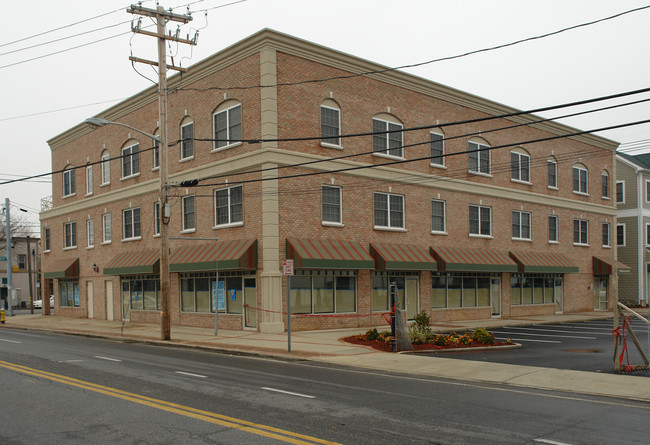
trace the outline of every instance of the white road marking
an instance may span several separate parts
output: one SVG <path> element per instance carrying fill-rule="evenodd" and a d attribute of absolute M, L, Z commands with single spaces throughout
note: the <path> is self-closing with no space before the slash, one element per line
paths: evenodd
<path fill-rule="evenodd" d="M 556 441 L 548 439 L 543 439 L 539 438 L 541 439 L 534 439 L 534 442 L 538 442 L 547 444 L 556 445 L 573 445 L 568 443 Z"/>
<path fill-rule="evenodd" d="M 109 358 L 111 357 L 98 356 L 94 356 L 95 358 L 110 361 L 117 362 L 121 362 L 123 361 L 119 359 Z"/>
<path fill-rule="evenodd" d="M 559 333 L 582 334 L 599 335 L 597 334 L 604 335 L 611 335 L 611 331 L 609 332 L 582 332 L 552 329 L 537 328 L 517 327 L 503 327 L 506 329 L 518 330 L 539 331 L 544 332 Z"/>
<path fill-rule="evenodd" d="M 14 343 L 19 344 L 23 342 L 10 340 L 4 339 L 0 339 L 0 341 L 11 343 Z"/>
<path fill-rule="evenodd" d="M 269 391 L 281 393 L 300 397 L 313 399 L 315 396 L 308 395 L 292 392 L 277 389 L 266 387 L 262 387 L 262 389 Z"/>
<path fill-rule="evenodd" d="M 550 337 L 559 338 L 564 338 L 585 339 L 589 339 L 594 340 L 597 338 L 595 337 L 572 336 L 566 336 L 546 334 L 526 333 L 520 332 L 516 332 L 515 335 L 532 336 Z M 493 331 L 493 333 L 496 333 L 506 335 L 510 334 L 512 333 L 500 331 Z"/>
<path fill-rule="evenodd" d="M 77 362 L 81 362 L 84 360 L 76 359 L 71 359 L 69 360 L 61 360 L 57 362 L 60 363 L 68 363 Z"/>
<path fill-rule="evenodd" d="M 175 373 L 184 375 L 189 376 L 201 378 L 207 378 L 207 376 L 203 375 L 202 375 L 191 373 L 179 371 L 175 371 Z"/>
<path fill-rule="evenodd" d="M 511 339 L 509 340 L 516 341 L 534 342 L 551 343 L 555 343 L 559 344 L 563 342 L 560 341 L 546 340 L 539 340 L 531 339 L 525 338 L 527 339 L 522 339 L 507 337 Z M 508 339 L 506 337 L 502 337 L 502 338 L 497 337 L 498 340 L 504 340 Z"/>

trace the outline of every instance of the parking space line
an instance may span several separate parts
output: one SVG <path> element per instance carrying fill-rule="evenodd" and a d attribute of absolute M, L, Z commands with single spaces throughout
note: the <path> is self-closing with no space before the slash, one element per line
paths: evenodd
<path fill-rule="evenodd" d="M 504 329 L 523 330 L 535 331 L 550 332 L 565 333 L 569 333 L 574 334 L 572 333 L 581 334 L 586 334 L 607 335 L 611 335 L 611 331 L 609 332 L 595 333 L 597 332 L 591 333 L 593 332 L 580 332 L 560 330 L 550 329 L 537 328 L 517 327 L 504 327 Z"/>
<path fill-rule="evenodd" d="M 534 342 L 549 343 L 554 343 L 559 344 L 563 343 L 561 341 L 545 340 L 525 339 L 512 338 L 500 337 L 502 338 L 497 337 L 497 340 L 502 340 L 504 341 L 508 339 L 508 338 L 512 341 Z"/>
<path fill-rule="evenodd" d="M 554 335 L 548 334 L 527 333 L 523 332 L 516 332 L 515 331 L 516 335 L 533 336 L 548 337 L 561 338 L 584 339 L 596 340 L 596 337 L 573 336 Z M 512 334 L 509 332 L 497 331 L 493 331 L 493 333 L 503 334 L 505 335 Z"/>

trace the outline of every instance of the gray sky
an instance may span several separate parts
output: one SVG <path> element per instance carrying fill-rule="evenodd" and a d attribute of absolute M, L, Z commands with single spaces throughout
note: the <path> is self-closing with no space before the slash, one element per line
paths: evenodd
<path fill-rule="evenodd" d="M 182 35 L 200 27 L 199 44 L 190 51 L 186 45 L 171 48 L 176 63 L 189 66 L 266 27 L 372 61 L 393 67 L 447 57 L 551 32 L 650 4 L 650 0 L 572 0 L 535 2 L 518 0 L 439 1 L 435 0 L 331 0 L 326 2 L 307 0 L 250 0 L 221 8 L 211 9 L 237 0 L 192 1 L 193 22 L 183 28 Z M 129 33 L 131 17 L 125 10 L 131 3 L 120 0 L 89 1 L 85 0 L 34 0 L 10 9 L 5 6 L 6 18 L 0 44 L 0 81 L 3 86 L 0 103 L 0 180 L 49 172 L 51 168 L 50 151 L 46 141 L 114 104 L 152 85 L 156 75 L 151 67 L 137 63 L 138 75 L 127 58 L 130 54 L 147 59 L 156 59 L 155 39 Z M 614 19 L 518 45 L 418 67 L 404 71 L 507 105 L 524 110 L 650 87 L 650 54 L 646 48 L 650 40 L 650 8 Z M 650 118 L 650 102 L 564 120 L 566 124 L 586 130 Z M 18 206 L 30 211 L 29 218 L 36 226 L 41 198 L 52 195 L 50 183 L 32 181 L 0 186 L 0 201 L 8 197 Z M 622 144 L 621 150 L 650 151 L 650 124 L 599 133 Z M 113 11 L 118 12 L 31 39 L 27 37 Z M 124 35 L 37 60 L 27 60 L 119 34 Z M 178 0 L 161 1 L 164 7 L 180 7 L 174 12 L 185 13 L 185 6 Z M 80 33 L 84 35 L 28 49 L 21 49 Z M 650 98 L 650 94 L 630 97 L 622 101 Z M 145 1 L 144 7 L 155 7 L 154 1 Z M 544 116 L 560 115 L 563 111 L 555 111 Z M 96 32 L 90 31 L 116 25 Z"/>

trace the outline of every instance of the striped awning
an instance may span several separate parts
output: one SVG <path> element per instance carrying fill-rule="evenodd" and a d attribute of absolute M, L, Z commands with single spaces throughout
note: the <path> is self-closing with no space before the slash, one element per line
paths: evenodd
<path fill-rule="evenodd" d="M 150 274 L 159 273 L 159 259 L 160 251 L 157 249 L 145 249 L 141 250 L 128 251 L 117 255 L 107 264 L 104 267 L 103 271 L 104 275 L 119 275 L 142 274 Z"/>
<path fill-rule="evenodd" d="M 325 240 L 303 239 L 288 238 L 286 241 L 286 258 L 294 260 L 294 267 L 298 269 L 303 268 L 334 269 L 374 269 L 376 263 L 361 243 L 341 240 Z"/>
<path fill-rule="evenodd" d="M 44 268 L 44 278 L 74 278 L 79 277 L 79 258 L 74 258 L 72 259 L 59 259 L 48 263 Z"/>
<path fill-rule="evenodd" d="M 612 275 L 613 267 L 611 263 L 595 256 L 593 256 L 593 275 Z M 617 260 L 615 260 L 616 267 L 618 273 L 631 273 L 631 268 Z"/>
<path fill-rule="evenodd" d="M 430 249 L 431 253 L 438 263 L 440 271 L 494 272 L 518 272 L 517 263 L 509 256 L 508 252 L 491 249 L 457 248 L 437 246 Z"/>
<path fill-rule="evenodd" d="M 510 254 L 517 262 L 519 266 L 519 271 L 523 273 L 571 273 L 578 272 L 579 268 L 574 264 L 564 255 L 556 253 L 547 253 L 532 251 L 510 252 Z"/>
<path fill-rule="evenodd" d="M 375 261 L 375 269 L 380 270 L 437 270 L 437 264 L 430 254 L 428 247 L 412 245 L 370 243 L 370 253 Z"/>
<path fill-rule="evenodd" d="M 249 239 L 189 245 L 183 246 L 174 250 L 170 257 L 170 272 L 190 272 L 224 270 L 253 270 L 257 268 L 257 239 Z"/>

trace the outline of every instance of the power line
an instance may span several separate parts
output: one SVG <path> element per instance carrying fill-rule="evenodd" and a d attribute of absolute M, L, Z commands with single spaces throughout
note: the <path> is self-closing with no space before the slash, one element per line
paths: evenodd
<path fill-rule="evenodd" d="M 36 116 L 53 113 L 92 106 L 115 102 L 118 101 L 125 100 L 128 98 L 120 98 L 106 101 L 96 102 L 94 103 L 75 106 L 40 112 L 23 115 L 6 118 L 0 118 L 0 122 Z"/>

